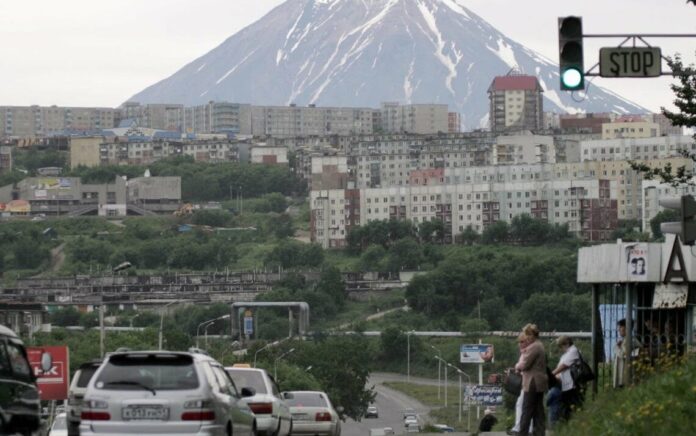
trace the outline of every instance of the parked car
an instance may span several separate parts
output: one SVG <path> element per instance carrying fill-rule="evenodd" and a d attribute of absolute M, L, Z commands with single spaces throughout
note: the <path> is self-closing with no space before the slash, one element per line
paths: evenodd
<path fill-rule="evenodd" d="M 341 432 L 340 422 L 338 413 L 331 403 L 326 393 L 315 391 L 295 391 L 291 392 L 285 392 L 283 395 L 290 408 L 293 420 L 293 435 L 300 434 L 304 434 L 334 436 L 339 436 Z"/>
<path fill-rule="evenodd" d="M 194 352 L 144 351 L 125 351 L 109 354 L 89 382 L 82 407 L 80 429 L 81 435 L 88 436 L 100 434 L 145 434 L 232 435 L 256 435 L 256 418 L 241 397 L 253 395 L 253 391 L 246 389 L 238 390 L 221 365 L 206 354 Z"/>
<path fill-rule="evenodd" d="M 286 436 L 293 433 L 293 420 L 288 406 L 282 397 L 276 383 L 264 369 L 251 368 L 247 365 L 242 365 L 225 368 L 225 369 L 237 386 L 254 390 L 254 395 L 243 399 L 256 416 L 258 431 L 267 435 L 280 436 Z"/>
<path fill-rule="evenodd" d="M 77 370 L 74 375 L 69 389 L 66 414 L 67 418 L 67 432 L 69 436 L 79 436 L 79 430 L 80 418 L 83 400 L 89 382 L 97 370 L 101 366 L 102 360 L 95 360 L 89 362 L 83 363 Z"/>
<path fill-rule="evenodd" d="M 55 417 L 47 436 L 67 436 L 68 434 L 67 417 L 66 413 L 59 413 Z"/>
<path fill-rule="evenodd" d="M 366 411 L 365 416 L 365 418 L 378 418 L 379 416 L 378 410 L 376 406 L 369 406 Z"/>
<path fill-rule="evenodd" d="M 383 428 L 378 428 L 370 429 L 370 431 L 369 436 L 390 436 L 395 434 L 394 430 L 390 427 L 385 427 Z"/>
<path fill-rule="evenodd" d="M 40 415 L 41 411 L 39 395 L 34 374 L 28 360 L 26 351 L 22 342 L 12 330 L 0 324 L 0 393 L 0 434 L 33 434 L 41 428 L 41 420 Z M 44 371 L 50 370 L 52 366 L 49 354 L 43 354 L 41 366 Z"/>

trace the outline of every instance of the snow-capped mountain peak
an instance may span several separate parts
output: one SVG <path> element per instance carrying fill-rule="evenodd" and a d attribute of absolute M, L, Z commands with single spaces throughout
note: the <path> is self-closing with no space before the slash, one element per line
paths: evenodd
<path fill-rule="evenodd" d="M 587 99 L 578 103 L 567 93 L 558 91 L 558 68 L 549 60 L 509 38 L 464 6 L 460 0 L 287 0 L 258 21 L 229 38 L 216 48 L 185 66 L 172 76 L 153 85 L 132 97 L 132 101 L 199 104 L 212 100 L 221 100 L 269 105 L 304 104 L 377 107 L 383 100 L 419 103 L 448 103 L 451 109 L 460 112 L 467 127 L 479 127 L 487 120 L 488 106 L 487 89 L 495 76 L 504 75 L 512 68 L 537 76 L 545 90 L 545 109 L 562 112 L 643 112 L 644 109 L 594 85 Z"/>

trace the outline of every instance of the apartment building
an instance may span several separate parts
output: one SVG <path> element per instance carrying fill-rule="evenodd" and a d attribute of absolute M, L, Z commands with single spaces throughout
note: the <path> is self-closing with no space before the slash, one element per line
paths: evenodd
<path fill-rule="evenodd" d="M 524 214 L 556 224 L 567 224 L 571 232 L 588 241 L 608 240 L 617 225 L 617 204 L 615 198 L 615 187 L 607 180 L 589 179 L 576 181 L 566 180 L 532 180 L 513 184 L 496 182 L 486 183 L 414 185 L 384 188 L 313 190 L 310 195 L 311 224 L 311 239 L 326 248 L 340 248 L 346 246 L 346 237 L 351 228 L 375 220 L 408 219 L 416 224 L 427 221 L 438 220 L 445 223 L 446 239 L 450 241 L 469 226 L 479 232 L 497 221 L 509 221 L 516 216 Z"/>
<path fill-rule="evenodd" d="M 661 136 L 660 125 L 651 120 L 647 120 L 642 116 L 630 115 L 617 118 L 613 121 L 602 124 L 602 139 L 635 138 L 647 138 Z"/>
<path fill-rule="evenodd" d="M 69 107 L 47 106 L 0 106 L 0 137 L 9 138 L 31 138 L 55 135 L 60 135 L 89 132 L 96 132 L 102 129 L 115 127 L 118 123 L 120 118 L 120 113 L 117 109 L 96 107 Z"/>
<path fill-rule="evenodd" d="M 447 133 L 457 133 L 461 132 L 461 114 L 458 112 L 448 112 L 448 128 Z"/>
<path fill-rule="evenodd" d="M 13 148 L 10 146 L 0 145 L 0 174 L 11 171 L 13 167 Z"/>
<path fill-rule="evenodd" d="M 250 159 L 251 163 L 273 165 L 288 165 L 288 149 L 284 147 L 261 145 L 255 145 L 250 148 Z"/>
<path fill-rule="evenodd" d="M 239 162 L 241 149 L 250 145 L 243 142 L 223 139 L 203 140 L 139 140 L 124 141 L 111 139 L 100 143 L 98 147 L 99 153 L 99 165 L 118 165 L 122 164 L 137 165 L 146 165 L 169 157 L 184 156 L 192 157 L 195 161 L 215 163 L 222 162 Z"/>
<path fill-rule="evenodd" d="M 537 78 L 533 76 L 511 73 L 507 75 L 495 77 L 488 90 L 490 105 L 489 119 L 491 130 L 495 132 L 514 130 L 524 130 L 539 131 L 544 128 L 544 118 L 542 94 L 543 90 Z"/>
<path fill-rule="evenodd" d="M 556 160 L 556 145 L 552 136 L 530 135 L 504 135 L 496 137 L 496 143 L 492 149 L 492 164 L 497 165 L 509 165 L 529 163 L 554 163 Z"/>
<path fill-rule="evenodd" d="M 122 119 L 134 120 L 137 126 L 152 129 L 183 132 L 184 127 L 184 106 L 179 104 L 146 104 L 142 105 L 137 102 L 126 102 L 120 107 Z"/>
<path fill-rule="evenodd" d="M 378 119 L 378 112 L 373 109 L 363 108 L 318 107 L 314 105 L 303 107 L 292 105 L 288 106 L 252 106 L 252 135 L 257 136 L 290 137 L 307 136 L 372 134 Z"/>
<path fill-rule="evenodd" d="M 581 161 L 592 160 L 606 161 L 611 160 L 653 160 L 679 156 L 682 151 L 696 152 L 696 143 L 692 136 L 658 136 L 660 137 L 587 140 L 580 141 Z"/>
<path fill-rule="evenodd" d="M 383 133 L 397 133 L 430 134 L 445 133 L 450 132 L 450 116 L 452 116 L 452 126 L 454 129 L 459 114 L 449 113 L 447 104 L 412 104 L 402 105 L 398 103 L 383 103 L 381 107 L 381 122 L 380 126 Z M 459 118 L 459 125 L 462 123 Z M 458 128 L 455 132 L 459 132 Z"/>
<path fill-rule="evenodd" d="M 192 107 L 185 107 L 184 116 L 185 131 L 188 133 L 225 133 L 245 135 L 252 135 L 252 114 L 251 105 L 225 102 L 216 102 L 212 101 L 206 104 Z"/>
<path fill-rule="evenodd" d="M 0 204 L 20 203 L 24 206 L 16 212 L 25 215 L 38 215 L 53 216 L 66 215 L 75 216 L 79 215 L 124 216 L 128 214 L 141 215 L 160 213 L 171 213 L 179 208 L 181 201 L 181 177 L 140 177 L 129 180 L 116 176 L 113 182 L 102 184 L 84 184 L 79 177 L 33 177 L 24 179 L 16 184 L 0 187 Z"/>

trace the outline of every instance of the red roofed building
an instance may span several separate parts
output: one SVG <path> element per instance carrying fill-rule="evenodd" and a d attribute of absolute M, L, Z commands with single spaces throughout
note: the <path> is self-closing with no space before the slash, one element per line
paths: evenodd
<path fill-rule="evenodd" d="M 505 131 L 526 130 L 537 131 L 543 129 L 543 105 L 542 88 L 536 77 L 511 73 L 507 75 L 495 77 L 488 91 L 490 102 L 490 126 L 492 131 L 497 132 Z"/>

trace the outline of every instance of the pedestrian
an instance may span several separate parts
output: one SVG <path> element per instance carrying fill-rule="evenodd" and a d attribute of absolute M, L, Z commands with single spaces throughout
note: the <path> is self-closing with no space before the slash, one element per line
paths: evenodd
<path fill-rule="evenodd" d="M 638 339 L 633 335 L 631 351 L 629 348 L 625 338 L 627 334 L 626 319 L 622 319 L 617 322 L 618 339 L 613 349 L 614 355 L 612 369 L 612 380 L 614 388 L 620 388 L 624 386 L 625 380 L 626 363 L 630 363 L 631 358 L 637 356 L 642 345 Z"/>
<path fill-rule="evenodd" d="M 544 406 L 544 395 L 548 388 L 547 366 L 544 346 L 539 339 L 539 328 L 534 324 L 527 324 L 522 330 L 528 338 L 529 342 L 524 351 L 520 362 L 516 365 L 515 369 L 522 374 L 522 389 L 524 393 L 519 435 L 524 436 L 529 435 L 529 427 L 532 422 L 534 426 L 533 431 L 534 436 L 545 435 L 546 421 Z"/>
<path fill-rule="evenodd" d="M 525 392 L 521 389 L 515 405 L 515 423 L 513 427 L 509 430 L 507 432 L 508 435 L 518 435 L 520 430 L 520 423 L 522 415 L 522 408 L 524 393 Z M 517 338 L 520 355 L 518 362 L 521 362 L 524 351 L 528 343 L 528 338 L 524 333 L 520 333 Z M 529 432 L 533 431 L 533 425 L 530 424 Z"/>
<path fill-rule="evenodd" d="M 481 421 L 479 427 L 479 432 L 490 432 L 498 421 L 491 410 L 487 408 L 484 412 L 484 416 Z"/>
<path fill-rule="evenodd" d="M 557 366 L 551 373 L 557 378 L 560 384 L 550 389 L 547 401 L 549 408 L 549 420 L 552 427 L 560 420 L 569 420 L 573 407 L 579 407 L 581 403 L 581 395 L 580 386 L 576 385 L 571 372 L 571 367 L 575 364 L 580 362 L 580 355 L 579 351 L 570 338 L 566 336 L 561 336 L 555 341 L 562 353 L 562 355 Z"/>

